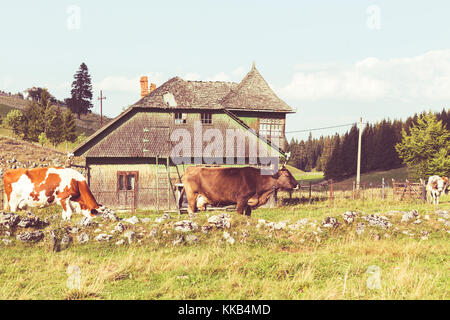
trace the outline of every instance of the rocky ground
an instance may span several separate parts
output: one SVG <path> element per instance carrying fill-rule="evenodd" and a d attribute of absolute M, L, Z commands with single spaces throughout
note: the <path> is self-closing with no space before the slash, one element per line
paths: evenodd
<path fill-rule="evenodd" d="M 64 166 L 67 156 L 65 153 L 60 152 L 48 148 L 44 148 L 38 145 L 24 141 L 16 140 L 4 137 L 0 137 L 0 176 L 2 176 L 5 171 L 9 169 L 24 168 L 49 167 L 54 166 Z M 80 160 L 78 164 L 82 164 L 82 161 Z"/>
<path fill-rule="evenodd" d="M 203 213 L 194 217 L 165 214 L 152 217 L 133 217 L 121 219 L 110 209 L 93 220 L 85 218 L 68 223 L 61 221 L 60 214 L 54 214 L 43 219 L 29 213 L 19 215 L 7 212 L 0 212 L 0 233 L 1 245 L 10 246 L 19 243 L 29 243 L 46 246 L 52 251 L 60 251 L 76 245 L 84 245 L 88 243 L 109 243 L 117 246 L 132 245 L 146 245 L 167 246 L 192 245 L 211 241 L 234 245 L 238 242 L 263 244 L 272 241 L 288 241 L 292 244 L 305 245 L 317 245 L 334 237 L 367 237 L 378 242 L 384 238 L 397 238 L 406 237 L 424 242 L 431 237 L 446 237 L 450 232 L 449 212 L 445 210 L 437 210 L 431 214 L 420 214 L 417 210 L 405 211 L 389 211 L 384 213 L 370 214 L 348 211 L 339 216 L 328 217 L 321 219 L 304 218 L 294 222 L 285 221 L 273 222 L 262 219 L 251 219 L 232 213 L 221 213 L 213 215 Z"/>

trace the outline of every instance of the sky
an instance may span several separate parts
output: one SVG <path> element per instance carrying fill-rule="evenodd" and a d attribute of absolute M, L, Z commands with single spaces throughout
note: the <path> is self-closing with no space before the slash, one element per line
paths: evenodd
<path fill-rule="evenodd" d="M 0 90 L 15 93 L 33 86 L 45 87 L 60 100 L 69 97 L 74 74 L 82 62 L 86 63 L 92 78 L 94 93 L 94 111 L 99 112 L 98 96 L 101 89 L 107 98 L 103 103 L 103 113 L 114 118 L 125 108 L 140 99 L 140 76 L 145 75 L 158 86 L 176 75 L 186 80 L 223 81 L 240 81 L 251 68 L 253 62 L 277 95 L 298 112 L 287 116 L 286 130 L 288 138 L 307 139 L 309 129 L 341 125 L 357 122 L 361 116 L 364 122 L 375 122 L 385 118 L 402 119 L 424 110 L 439 111 L 447 107 L 450 96 L 450 1 L 370 1 L 362 0 L 270 1 L 262 0 L 120 1 L 43 0 L 39 1 L 23 0 L 8 1 L 0 0 Z M 314 137 L 346 131 L 348 126 L 334 129 L 310 131 Z M 306 132 L 289 133 L 301 130 Z"/>

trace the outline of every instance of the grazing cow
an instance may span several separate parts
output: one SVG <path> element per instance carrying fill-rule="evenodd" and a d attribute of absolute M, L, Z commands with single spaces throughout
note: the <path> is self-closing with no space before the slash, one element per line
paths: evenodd
<path fill-rule="evenodd" d="M 439 198 L 442 192 L 448 193 L 448 189 L 449 181 L 447 177 L 442 177 L 442 178 L 436 175 L 429 177 L 428 182 L 426 188 L 428 192 L 429 190 L 431 197 L 430 202 L 432 201 L 433 204 L 439 204 Z"/>
<path fill-rule="evenodd" d="M 298 188 L 298 183 L 287 169 L 283 166 L 279 171 L 272 175 L 265 175 L 261 174 L 261 169 L 250 167 L 233 167 L 223 168 L 195 167 L 189 167 L 184 174 L 183 179 L 184 188 L 182 192 L 181 201 L 185 192 L 188 203 L 188 212 L 192 213 L 197 211 L 197 209 L 205 210 L 208 203 L 215 206 L 237 204 L 237 213 L 244 214 L 251 216 L 251 210 L 265 204 L 275 190 L 292 190 Z"/>
<path fill-rule="evenodd" d="M 73 210 L 89 218 L 93 217 L 103 211 L 105 208 L 97 203 L 88 186 L 85 177 L 76 170 L 68 168 L 52 168 L 17 169 L 7 170 L 4 175 L 5 205 L 5 210 L 10 210 L 15 213 L 18 209 L 25 209 L 28 207 L 45 207 L 54 204 L 62 205 L 62 216 L 64 220 L 70 220 Z"/>

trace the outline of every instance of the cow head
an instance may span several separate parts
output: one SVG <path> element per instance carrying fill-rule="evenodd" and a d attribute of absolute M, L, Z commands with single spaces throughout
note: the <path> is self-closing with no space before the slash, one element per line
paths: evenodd
<path fill-rule="evenodd" d="M 276 179 L 276 187 L 283 190 L 289 190 L 298 189 L 299 186 L 297 181 L 287 169 L 284 165 L 272 176 Z"/>
<path fill-rule="evenodd" d="M 106 207 L 102 205 L 98 205 L 100 206 L 97 208 L 91 209 L 90 212 L 90 216 L 95 217 L 95 216 L 103 214 L 103 213 L 106 209 Z"/>

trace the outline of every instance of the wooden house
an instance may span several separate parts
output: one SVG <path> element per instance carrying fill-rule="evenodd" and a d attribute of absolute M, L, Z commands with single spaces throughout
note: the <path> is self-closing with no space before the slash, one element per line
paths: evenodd
<path fill-rule="evenodd" d="M 222 164 L 235 165 L 250 164 L 263 165 L 284 155 L 286 140 L 284 135 L 286 114 L 294 112 L 287 104 L 277 97 L 253 64 L 251 70 L 240 83 L 220 82 L 186 81 L 178 77 L 172 78 L 148 94 L 90 137 L 73 151 L 74 155 L 85 157 L 87 177 L 90 188 L 97 200 L 102 204 L 120 209 L 140 208 L 161 210 L 176 209 L 175 185 L 180 182 L 180 178 L 185 167 L 190 164 Z M 264 156 L 255 158 L 252 152 L 255 145 L 260 153 L 264 149 Z M 178 146 L 185 147 L 179 154 L 174 153 Z M 243 148 L 239 146 L 238 141 L 245 141 Z M 189 140 L 180 142 L 186 135 Z"/>

